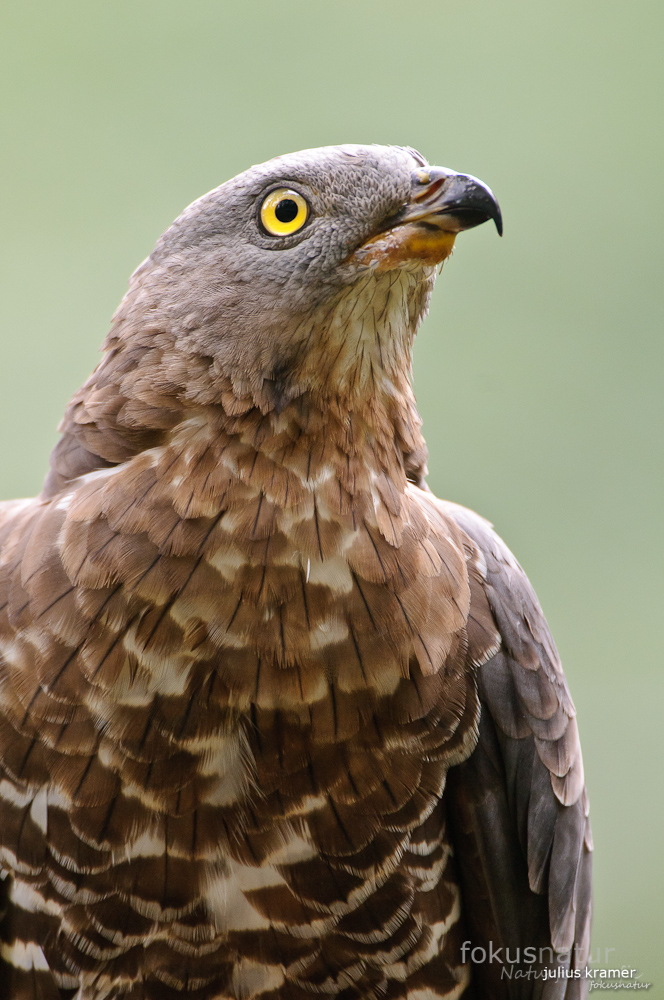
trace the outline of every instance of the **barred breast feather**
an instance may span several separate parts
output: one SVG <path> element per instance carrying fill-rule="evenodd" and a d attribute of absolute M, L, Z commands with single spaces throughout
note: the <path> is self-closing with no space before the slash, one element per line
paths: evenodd
<path fill-rule="evenodd" d="M 461 908 L 441 802 L 447 769 L 471 752 L 479 713 L 473 668 L 496 648 L 497 635 L 479 586 L 478 552 L 465 534 L 418 488 L 343 453 L 336 439 L 343 429 L 329 426 L 323 444 L 282 416 L 276 420 L 250 413 L 221 428 L 208 413 L 190 417 L 165 442 L 115 466 L 85 475 L 52 499 L 5 507 L 2 524 L 2 858 L 14 877 L 9 892 L 14 940 L 6 943 L 16 968 L 87 996 L 165 997 L 184 990 L 199 997 L 268 995 L 286 982 L 295 990 L 381 995 L 389 982 L 455 982 L 464 976 L 439 943 L 453 934 Z M 472 593 L 475 611 L 472 630 L 467 627 Z"/>

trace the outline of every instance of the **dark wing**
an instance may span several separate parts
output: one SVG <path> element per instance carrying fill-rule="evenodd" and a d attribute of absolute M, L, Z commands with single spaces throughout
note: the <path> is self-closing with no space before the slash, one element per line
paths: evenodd
<path fill-rule="evenodd" d="M 483 554 L 486 565 L 483 589 L 501 637 L 501 649 L 477 670 L 481 710 L 478 746 L 469 759 L 449 772 L 448 803 L 462 886 L 469 941 L 479 950 L 474 953 L 474 976 L 478 997 L 559 1000 L 586 996 L 588 983 L 581 977 L 588 958 L 591 912 L 591 837 L 580 744 L 573 705 L 553 640 L 538 601 L 524 572 L 488 522 L 467 509 L 450 504 L 445 507 Z M 545 968 L 561 969 L 580 978 L 543 979 Z M 494 953 L 501 948 L 498 958 L 490 961 L 492 944 Z"/>

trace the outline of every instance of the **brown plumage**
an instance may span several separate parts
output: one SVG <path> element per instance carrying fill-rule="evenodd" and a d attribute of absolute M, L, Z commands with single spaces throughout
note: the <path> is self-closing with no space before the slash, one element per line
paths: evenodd
<path fill-rule="evenodd" d="M 187 1000 L 300 998 L 577 997 L 586 993 L 583 978 L 543 981 L 544 966 L 583 970 L 589 944 L 590 836 L 575 713 L 546 623 L 522 570 L 486 522 L 471 512 L 435 498 L 424 484 L 426 453 L 410 383 L 411 346 L 441 261 L 450 253 L 457 231 L 501 215 L 490 191 L 474 179 L 430 166 L 409 148 L 347 146 L 293 154 L 253 168 L 188 207 L 136 273 L 112 326 L 100 365 L 69 405 L 41 497 L 0 504 L 0 863 L 4 877 L 0 994 L 19 1000 Z M 515 980 L 479 954 L 488 947 L 536 951 L 518 958 L 541 977 Z"/>

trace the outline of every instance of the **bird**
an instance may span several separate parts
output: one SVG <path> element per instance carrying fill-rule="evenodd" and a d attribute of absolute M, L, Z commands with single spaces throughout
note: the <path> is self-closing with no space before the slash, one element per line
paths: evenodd
<path fill-rule="evenodd" d="M 18 1000 L 244 1000 L 503 998 L 559 1000 L 585 996 L 591 913 L 591 834 L 576 714 L 555 646 L 532 586 L 514 557 L 483 516 L 432 494 L 411 372 L 413 340 L 427 310 L 434 283 L 460 232 L 492 220 L 502 234 L 501 210 L 490 188 L 471 175 L 432 165 L 412 147 L 348 144 L 282 155 L 249 169 L 195 201 L 172 223 L 134 274 L 107 336 L 99 365 L 68 405 L 40 496 L 0 503 L 0 996 Z"/>

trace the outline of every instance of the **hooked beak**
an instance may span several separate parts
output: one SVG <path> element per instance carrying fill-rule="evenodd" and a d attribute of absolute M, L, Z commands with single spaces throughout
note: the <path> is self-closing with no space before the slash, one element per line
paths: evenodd
<path fill-rule="evenodd" d="M 472 228 L 492 219 L 500 236 L 503 232 L 501 209 L 490 188 L 472 175 L 459 174 L 444 168 L 432 167 L 415 171 L 413 183 L 413 194 L 410 202 L 403 211 L 403 221 L 425 221 L 447 231 L 456 233 Z"/>
<path fill-rule="evenodd" d="M 438 167 L 425 167 L 414 171 L 410 200 L 399 213 L 387 220 L 382 230 L 364 243 L 353 255 L 356 260 L 378 270 L 389 270 L 411 261 L 432 265 L 440 263 L 451 253 L 457 234 L 493 219 L 498 233 L 502 236 L 502 217 L 499 205 L 490 188 L 474 177 Z"/>

